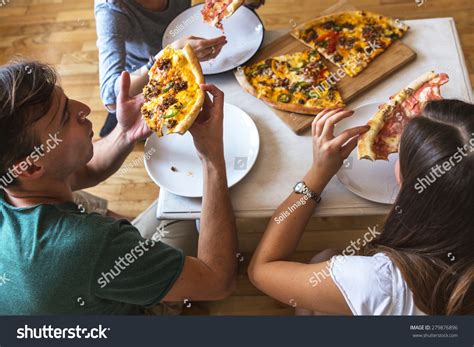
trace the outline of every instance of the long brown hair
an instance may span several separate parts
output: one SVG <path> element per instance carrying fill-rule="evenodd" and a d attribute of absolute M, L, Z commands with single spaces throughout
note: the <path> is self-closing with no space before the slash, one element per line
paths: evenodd
<path fill-rule="evenodd" d="M 372 255 L 382 251 L 393 260 L 402 273 L 414 296 L 416 306 L 425 313 L 433 315 L 474 314 L 474 115 L 474 105 L 457 100 L 442 100 L 428 103 L 425 108 L 423 117 L 418 117 L 410 121 L 401 138 L 399 156 L 402 181 L 401 189 L 392 209 L 387 218 L 382 233 L 360 252 L 364 255 Z"/>

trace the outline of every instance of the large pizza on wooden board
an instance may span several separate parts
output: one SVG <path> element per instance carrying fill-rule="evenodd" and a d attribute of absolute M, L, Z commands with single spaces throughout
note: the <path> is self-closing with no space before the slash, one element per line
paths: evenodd
<path fill-rule="evenodd" d="M 201 11 L 202 17 L 204 21 L 216 27 L 221 30 L 223 30 L 222 20 L 232 15 L 244 2 L 244 0 L 206 0 L 203 8 Z"/>
<path fill-rule="evenodd" d="M 440 91 L 440 86 L 448 82 L 449 78 L 447 74 L 443 73 L 436 73 L 432 71 L 421 76 L 411 83 L 405 88 L 390 98 L 390 101 L 380 106 L 378 111 L 368 122 L 370 129 L 359 138 L 358 145 L 358 159 L 381 160 L 388 160 L 389 154 L 398 152 L 401 135 L 408 121 L 413 118 L 422 115 L 423 106 L 429 101 L 442 99 Z"/>
<path fill-rule="evenodd" d="M 316 50 L 309 50 L 270 58 L 239 68 L 235 75 L 241 86 L 247 91 L 277 109 L 291 112 L 307 114 L 316 114 L 326 108 L 335 108 L 344 106 L 342 98 L 334 85 L 327 82 L 330 72 Z"/>
<path fill-rule="evenodd" d="M 382 53 L 395 41 L 401 38 L 410 27 L 398 21 L 382 15 L 364 11 L 347 11 L 321 17 L 296 27 L 290 34 L 310 47 L 317 50 L 327 59 L 344 70 L 349 76 L 354 77 L 364 70 L 375 57 Z"/>
<path fill-rule="evenodd" d="M 175 49 L 169 46 L 162 50 L 149 72 L 149 81 L 143 91 L 145 100 L 141 110 L 143 117 L 150 129 L 154 130 L 159 137 L 163 136 L 163 128 L 167 128 L 167 134 L 175 133 L 184 134 L 191 126 L 198 115 L 204 102 L 205 94 L 200 88 L 200 84 L 205 83 L 200 64 L 191 47 L 187 45 L 182 49 Z"/>

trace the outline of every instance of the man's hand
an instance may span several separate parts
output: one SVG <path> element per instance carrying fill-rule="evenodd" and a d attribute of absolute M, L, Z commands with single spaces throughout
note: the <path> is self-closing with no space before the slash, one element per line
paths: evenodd
<path fill-rule="evenodd" d="M 245 6 L 249 7 L 253 9 L 257 9 L 261 6 L 265 4 L 265 0 L 245 0 Z"/>
<path fill-rule="evenodd" d="M 198 117 L 190 129 L 198 154 L 201 160 L 207 161 L 224 160 L 223 133 L 223 119 L 224 93 L 215 86 L 208 84 L 203 84 L 199 87 L 205 92 L 205 99 L 202 110 Z M 213 99 L 212 102 L 206 91 L 213 95 Z"/>
<path fill-rule="evenodd" d="M 189 44 L 192 48 L 197 57 L 201 62 L 213 59 L 219 54 L 223 47 L 227 42 L 226 37 L 222 36 L 211 39 L 206 39 L 198 37 L 193 36 L 189 36 L 182 39 L 176 40 L 172 45 L 174 49 L 180 49 L 184 48 L 186 44 Z"/>
<path fill-rule="evenodd" d="M 131 144 L 139 140 L 144 139 L 151 135 L 152 131 L 148 127 L 143 119 L 142 119 L 140 110 L 144 100 L 143 94 L 140 94 L 134 97 L 129 97 L 130 84 L 131 84 L 129 72 L 124 71 L 121 76 L 120 87 L 120 91 L 117 100 L 117 117 L 118 125 L 117 125 L 126 136 L 127 139 Z"/>

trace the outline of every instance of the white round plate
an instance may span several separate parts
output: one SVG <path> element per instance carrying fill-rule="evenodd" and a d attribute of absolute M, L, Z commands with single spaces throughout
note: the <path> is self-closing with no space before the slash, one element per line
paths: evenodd
<path fill-rule="evenodd" d="M 206 75 L 216 74 L 229 71 L 245 63 L 252 58 L 262 45 L 264 37 L 264 27 L 262 22 L 256 13 L 245 6 L 241 6 L 232 16 L 223 20 L 223 25 L 228 43 L 225 45 L 220 53 L 215 59 L 201 63 L 203 73 Z M 217 37 L 223 35 L 220 30 L 204 22 L 201 15 L 201 10 L 204 4 L 198 4 L 186 10 L 177 16 L 167 27 L 162 41 L 163 47 L 181 38 L 189 36 L 195 36 L 208 39 Z"/>
<path fill-rule="evenodd" d="M 172 134 L 159 138 L 155 135 L 150 136 L 145 144 L 145 153 L 153 153 L 149 160 L 145 160 L 145 167 L 152 180 L 163 189 L 180 196 L 191 197 L 203 197 L 203 179 L 201 162 L 196 152 L 191 134 L 187 131 L 184 135 Z M 228 184 L 229 188 L 241 181 L 250 171 L 256 161 L 259 151 L 260 142 L 258 130 L 253 120 L 241 109 L 233 105 L 226 103 L 224 107 L 224 147 Z"/>
<path fill-rule="evenodd" d="M 392 204 L 395 200 L 399 191 L 399 187 L 397 183 L 394 171 L 394 165 L 398 158 L 398 153 L 389 155 L 389 161 L 378 160 L 373 162 L 365 159 L 361 160 L 357 160 L 357 148 L 351 154 L 344 162 L 343 166 L 337 174 L 338 178 L 345 187 L 357 195 L 368 200 L 380 203 L 388 204 Z M 354 115 L 338 123 L 335 130 L 335 135 L 339 134 L 346 129 L 366 124 L 371 117 L 377 112 L 379 106 L 385 102 L 378 102 L 360 106 L 354 110 Z"/>

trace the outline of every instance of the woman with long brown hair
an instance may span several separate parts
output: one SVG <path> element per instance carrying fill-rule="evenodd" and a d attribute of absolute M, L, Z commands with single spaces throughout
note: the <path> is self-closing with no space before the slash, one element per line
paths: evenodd
<path fill-rule="evenodd" d="M 312 126 L 313 144 L 313 165 L 300 184 L 275 212 L 255 253 L 249 268 L 250 278 L 257 287 L 272 297 L 299 308 L 299 313 L 312 314 L 320 313 L 366 315 L 382 314 L 397 315 L 454 315 L 474 313 L 474 136 L 474 105 L 456 100 L 443 100 L 427 103 L 423 116 L 410 121 L 402 135 L 396 172 L 400 185 L 400 191 L 381 231 L 372 233 L 376 237 L 364 247 L 348 247 L 343 253 L 327 250 L 315 256 L 309 264 L 288 261 L 317 205 L 319 196 L 328 182 L 341 166 L 343 161 L 355 147 L 359 136 L 368 127 L 359 127 L 347 130 L 337 137 L 333 136 L 334 124 L 352 114 L 351 110 L 324 111 L 317 116 Z M 283 220 L 278 216 L 298 201 L 300 206 Z"/>

